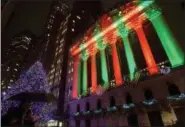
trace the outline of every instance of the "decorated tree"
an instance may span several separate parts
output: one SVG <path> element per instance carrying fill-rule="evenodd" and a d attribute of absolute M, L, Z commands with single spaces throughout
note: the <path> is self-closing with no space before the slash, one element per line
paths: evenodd
<path fill-rule="evenodd" d="M 11 97 L 22 92 L 42 92 L 49 93 L 50 91 L 50 87 L 47 80 L 47 76 L 42 65 L 39 61 L 37 61 L 26 71 L 21 74 L 20 77 L 15 83 L 11 84 L 10 85 L 9 89 L 8 89 L 2 93 L 1 100 L 2 98 L 2 105 L 1 112 L 2 116 L 5 115 L 10 107 L 17 107 L 20 105 L 20 101 L 7 100 Z M 46 122 L 52 118 L 53 117 L 53 113 L 56 109 L 56 102 L 31 102 L 31 104 L 30 108 L 33 116 L 37 116 L 37 122 Z"/>

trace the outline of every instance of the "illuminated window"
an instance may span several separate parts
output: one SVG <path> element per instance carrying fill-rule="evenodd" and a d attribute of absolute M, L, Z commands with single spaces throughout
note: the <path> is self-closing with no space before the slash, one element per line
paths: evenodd
<path fill-rule="evenodd" d="M 49 85 L 52 85 L 52 82 L 49 82 Z"/>
<path fill-rule="evenodd" d="M 60 58 L 58 61 L 57 59 L 57 64 L 62 62 L 61 61 Z"/>
<path fill-rule="evenodd" d="M 67 28 L 63 30 L 62 34 L 64 34 L 67 30 Z"/>
<path fill-rule="evenodd" d="M 16 62 L 16 66 L 19 66 L 18 62 L 17 64 Z"/>
<path fill-rule="evenodd" d="M 82 18 L 79 16 L 76 17 L 80 20 Z"/>
<path fill-rule="evenodd" d="M 10 81 L 11 82 L 13 82 L 12 78 Z"/>
<path fill-rule="evenodd" d="M 16 67 L 14 70 L 17 71 Z"/>
<path fill-rule="evenodd" d="M 63 43 L 61 43 L 59 47 L 59 48 L 63 47 Z"/>
<path fill-rule="evenodd" d="M 72 28 L 72 32 L 74 32 L 74 28 Z"/>
<path fill-rule="evenodd" d="M 52 74 L 55 70 L 55 69 L 54 67 L 51 71 Z"/>
<path fill-rule="evenodd" d="M 71 72 L 73 72 L 73 68 L 72 67 Z"/>
<path fill-rule="evenodd" d="M 74 24 L 75 22 L 75 20 L 71 20 L 73 21 Z"/>
<path fill-rule="evenodd" d="M 60 43 L 64 42 L 64 38 L 62 38 L 60 42 Z"/>
<path fill-rule="evenodd" d="M 6 71 L 9 71 L 10 69 L 10 67 L 8 67 Z"/>
<path fill-rule="evenodd" d="M 55 52 L 55 56 L 59 55 L 58 54 L 58 52 Z"/>
<path fill-rule="evenodd" d="M 54 77 L 54 75 L 52 75 L 51 74 L 50 79 L 53 79 Z"/>
<path fill-rule="evenodd" d="M 61 49 L 60 48 L 59 53 L 62 52 L 63 49 Z"/>
<path fill-rule="evenodd" d="M 63 123 L 61 122 L 59 122 L 59 127 L 62 127 Z"/>

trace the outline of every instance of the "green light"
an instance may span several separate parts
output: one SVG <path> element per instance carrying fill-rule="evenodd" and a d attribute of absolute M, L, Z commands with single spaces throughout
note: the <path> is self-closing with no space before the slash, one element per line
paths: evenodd
<path fill-rule="evenodd" d="M 108 76 L 107 64 L 106 61 L 105 52 L 104 50 L 106 46 L 106 44 L 107 43 L 103 42 L 102 36 L 97 37 L 99 38 L 95 38 L 95 39 L 97 43 L 96 42 L 96 47 L 100 50 L 101 60 L 101 70 L 102 74 L 101 74 L 103 81 L 103 87 L 107 88 L 108 86 L 108 81 L 109 83 Z M 99 25 L 97 24 L 95 29 L 93 33 L 94 35 L 98 35 L 96 34 L 100 33 L 100 30 Z M 102 34 L 100 34 L 98 34 L 100 35 Z"/>
<path fill-rule="evenodd" d="M 104 82 L 103 85 L 103 87 L 107 88 L 108 86 L 108 81 L 109 83 L 108 76 L 107 66 L 105 54 L 105 50 L 100 50 L 101 60 L 101 67 L 102 71 L 101 69 L 102 73 L 102 78 Z"/>
<path fill-rule="evenodd" d="M 81 57 L 83 61 L 83 75 L 82 79 L 83 77 L 82 89 L 83 95 L 86 95 L 87 91 L 87 59 L 89 55 L 88 54 L 87 50 L 83 50 L 81 56 Z M 83 46 L 82 44 L 81 46 Z"/>
<path fill-rule="evenodd" d="M 130 43 L 128 39 L 128 34 L 129 30 L 127 29 L 123 23 L 122 23 L 117 27 L 117 31 L 120 37 L 122 38 L 125 51 L 128 65 L 130 74 L 130 79 L 133 80 L 134 78 L 134 74 L 137 69 L 137 67 L 135 61 L 135 60 L 132 49 L 131 48 Z M 113 19 L 116 20 L 121 17 L 118 16 L 117 14 L 117 16 L 113 16 Z"/>
<path fill-rule="evenodd" d="M 87 92 L 87 60 L 86 60 L 84 61 L 83 62 L 83 86 L 82 87 L 83 91 L 83 95 L 85 95 Z"/>
<path fill-rule="evenodd" d="M 162 45 L 165 50 L 166 53 L 173 68 L 184 64 L 184 54 L 182 50 L 179 46 L 176 40 L 173 36 L 165 21 L 162 16 L 160 11 L 159 11 L 156 6 L 156 9 L 153 5 L 152 7 L 154 8 L 149 8 L 146 12 L 145 14 L 147 18 L 151 19 L 151 21 L 161 41 Z"/>

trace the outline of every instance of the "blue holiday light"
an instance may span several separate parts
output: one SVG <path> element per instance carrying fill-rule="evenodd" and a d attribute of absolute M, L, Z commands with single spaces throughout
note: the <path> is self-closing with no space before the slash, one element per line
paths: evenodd
<path fill-rule="evenodd" d="M 12 107 L 18 107 L 20 103 L 21 102 L 17 101 L 7 100 L 11 97 L 17 94 L 24 92 L 39 92 L 44 93 L 42 92 L 49 93 L 50 91 L 50 86 L 48 83 L 47 76 L 42 65 L 39 61 L 37 61 L 26 71 L 20 75 L 20 78 L 14 83 L 9 85 L 11 86 L 11 87 L 2 93 L 1 100 L 2 98 L 2 110 L 1 108 L 2 115 L 5 115 L 9 108 Z M 30 108 L 33 116 L 38 116 L 39 118 L 37 122 L 46 122 L 51 119 L 52 119 L 55 111 L 56 111 L 57 107 L 57 106 L 56 102 L 32 102 Z"/>

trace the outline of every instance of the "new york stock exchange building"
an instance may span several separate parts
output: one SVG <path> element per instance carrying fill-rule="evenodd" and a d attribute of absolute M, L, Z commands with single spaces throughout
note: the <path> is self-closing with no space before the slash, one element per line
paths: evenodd
<path fill-rule="evenodd" d="M 184 126 L 185 110 L 184 106 L 185 98 L 185 62 L 184 58 L 185 44 L 185 38 L 183 35 L 185 32 L 185 28 L 183 33 L 177 30 L 184 28 L 180 23 L 185 22 L 185 20 L 181 21 L 180 10 L 177 9 L 176 13 L 169 14 L 165 9 L 170 9 L 170 7 L 165 7 L 158 5 L 156 2 L 147 0 L 138 2 L 134 1 L 117 7 L 101 16 L 86 32 L 83 37 L 74 44 L 70 49 L 69 64 L 73 69 L 72 73 L 70 75 L 73 80 L 66 83 L 65 109 L 67 116 L 64 125 L 71 127 L 117 127 L 138 126 L 142 127 L 159 126 L 167 126 L 182 127 Z M 170 5 L 175 8 L 176 5 Z"/>

